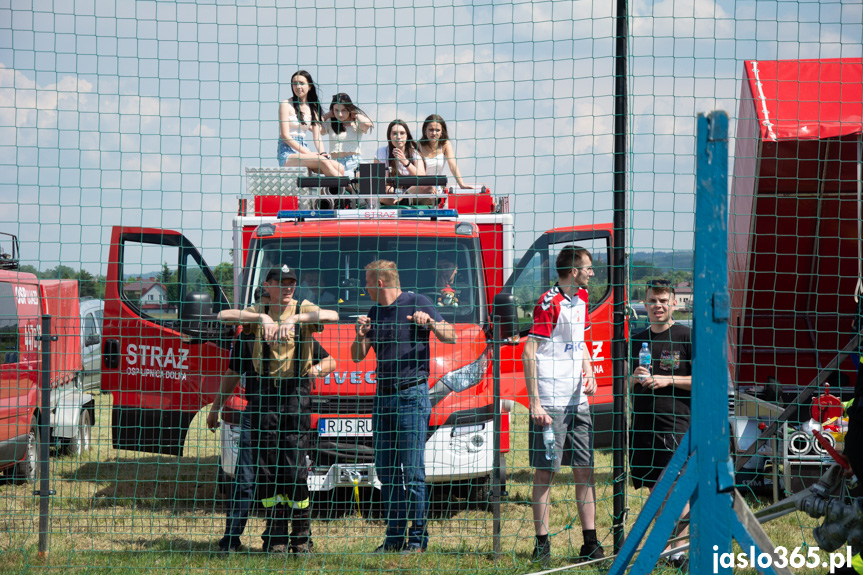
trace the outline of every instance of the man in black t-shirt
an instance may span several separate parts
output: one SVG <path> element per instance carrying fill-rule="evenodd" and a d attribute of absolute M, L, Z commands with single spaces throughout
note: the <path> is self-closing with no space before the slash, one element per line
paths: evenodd
<path fill-rule="evenodd" d="M 692 346 L 690 328 L 673 323 L 672 312 L 677 303 L 671 282 L 667 280 L 652 280 L 644 297 L 650 327 L 632 337 L 630 359 L 632 370 L 632 416 L 630 450 L 630 472 L 635 488 L 647 487 L 652 491 L 690 425 L 691 375 Z M 646 341 L 651 353 L 651 369 L 639 365 L 639 353 Z M 686 559 L 682 553 L 671 558 L 672 562 L 681 563 Z M 684 508 L 682 516 L 688 514 L 688 505 Z M 680 533 L 685 534 L 687 530 L 683 528 Z"/>
<path fill-rule="evenodd" d="M 352 360 L 357 363 L 363 360 L 370 349 L 374 349 L 377 358 L 376 379 L 377 386 L 372 420 L 376 473 L 382 484 L 381 491 L 387 522 L 386 540 L 375 552 L 424 552 L 428 541 L 426 522 L 427 506 L 424 451 L 431 409 L 428 384 L 430 355 L 430 333 L 443 343 L 456 343 L 456 330 L 442 319 L 432 302 L 425 296 L 401 290 L 396 265 L 392 261 L 378 260 L 366 265 L 366 288 L 370 298 L 376 302 L 367 316 L 358 317 L 355 340 L 351 346 Z M 408 530 L 408 520 L 413 523 Z"/>

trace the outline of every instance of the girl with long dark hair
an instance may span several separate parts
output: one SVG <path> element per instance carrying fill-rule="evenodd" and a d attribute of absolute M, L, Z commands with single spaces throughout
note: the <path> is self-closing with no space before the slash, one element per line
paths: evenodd
<path fill-rule="evenodd" d="M 353 177 L 360 163 L 360 143 L 363 136 L 373 129 L 373 123 L 365 113 L 353 103 L 347 93 L 339 93 L 333 96 L 329 110 L 324 116 L 329 137 L 329 156 L 343 166 L 344 175 Z"/>
<path fill-rule="evenodd" d="M 412 136 L 408 126 L 404 121 L 397 119 L 390 122 L 387 131 L 387 145 L 380 147 L 376 154 L 376 162 L 387 165 L 387 177 L 402 176 L 425 176 L 425 164 L 418 151 L 418 147 Z M 381 198 L 381 204 L 390 205 L 397 203 L 395 199 Z M 422 193 L 416 186 L 406 189 L 405 193 L 413 194 Z M 388 186 L 387 193 L 395 194 L 400 191 Z"/>
<path fill-rule="evenodd" d="M 279 166 L 296 166 L 306 168 L 312 172 L 317 172 L 327 176 L 341 176 L 344 172 L 344 168 L 325 153 L 321 143 L 322 113 L 315 85 L 310 74 L 302 69 L 291 77 L 292 97 L 280 103 L 279 112 L 280 136 L 278 150 Z M 317 152 L 312 152 L 309 146 L 313 143 Z"/>
<path fill-rule="evenodd" d="M 442 117 L 436 114 L 427 116 L 423 124 L 419 144 L 419 151 L 426 163 L 426 175 L 442 175 L 447 164 L 460 189 L 473 189 L 473 186 L 466 184 L 463 180 L 455 158 L 454 149 L 449 137 L 446 123 Z"/>

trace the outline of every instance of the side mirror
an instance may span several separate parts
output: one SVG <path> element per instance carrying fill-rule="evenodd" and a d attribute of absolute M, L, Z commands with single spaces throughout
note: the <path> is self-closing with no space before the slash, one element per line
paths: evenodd
<path fill-rule="evenodd" d="M 99 335 L 91 335 L 87 337 L 86 337 L 84 342 L 85 346 L 88 346 L 97 345 L 100 343 L 101 339 Z"/>
<path fill-rule="evenodd" d="M 208 330 L 207 324 L 217 321 L 217 316 L 213 313 L 212 308 L 213 304 L 211 294 L 204 292 L 191 292 L 185 295 L 182 304 L 182 309 L 180 318 L 183 331 L 190 334 L 199 335 Z"/>
<path fill-rule="evenodd" d="M 514 336 L 518 335 L 517 325 L 518 325 L 515 300 L 513 293 L 499 293 L 495 295 L 493 303 L 493 311 L 495 318 L 499 318 L 499 327 L 501 340 L 509 340 Z"/>

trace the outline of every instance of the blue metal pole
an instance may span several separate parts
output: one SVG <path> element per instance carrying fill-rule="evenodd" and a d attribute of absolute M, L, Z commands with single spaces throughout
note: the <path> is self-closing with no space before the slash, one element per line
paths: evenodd
<path fill-rule="evenodd" d="M 698 472 L 695 492 L 691 501 L 690 568 L 691 573 L 707 573 L 713 570 L 713 552 L 724 553 L 731 551 L 732 525 L 735 521 L 732 509 L 733 476 L 729 450 L 727 376 L 728 372 L 727 337 L 730 301 L 727 286 L 728 118 L 724 112 L 716 111 L 707 116 L 699 115 L 697 131 L 696 209 L 694 305 L 693 364 L 693 385 L 690 432 L 695 452 L 689 465 L 697 464 Z"/>

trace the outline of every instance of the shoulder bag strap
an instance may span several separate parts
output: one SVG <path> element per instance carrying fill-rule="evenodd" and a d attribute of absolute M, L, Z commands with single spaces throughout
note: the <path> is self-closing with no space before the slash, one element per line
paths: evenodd
<path fill-rule="evenodd" d="M 259 336 L 261 340 L 261 356 L 260 363 L 261 367 L 260 374 L 262 378 L 270 378 L 270 360 L 271 352 L 269 344 L 263 336 L 263 331 L 260 327 Z M 265 314 L 269 314 L 269 304 L 265 304 L 263 309 Z"/>

